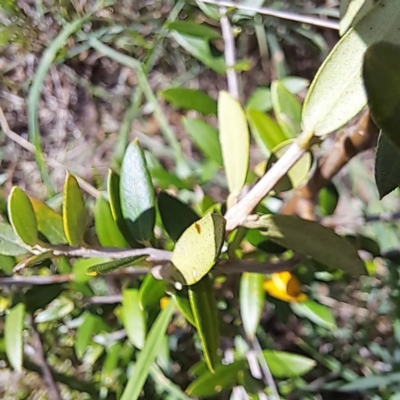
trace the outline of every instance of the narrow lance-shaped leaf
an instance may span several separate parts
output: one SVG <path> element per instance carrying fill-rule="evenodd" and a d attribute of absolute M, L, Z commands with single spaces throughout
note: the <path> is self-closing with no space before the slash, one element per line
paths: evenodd
<path fill-rule="evenodd" d="M 365 273 L 364 265 L 362 261 L 359 257 L 356 250 L 346 239 L 339 236 L 332 230 L 323 226 L 316 222 L 302 219 L 296 216 L 282 215 L 268 215 L 260 217 L 257 221 L 245 223 L 247 227 L 265 230 L 266 236 L 275 242 L 283 246 L 290 248 L 296 252 L 309 256 L 329 267 L 343 270 L 348 273 L 357 276 Z"/>
<path fill-rule="evenodd" d="M 177 268 L 177 274 L 176 279 L 187 285 L 193 285 L 202 279 L 210 270 L 219 256 L 224 239 L 225 227 L 226 220 L 219 214 L 208 214 L 200 220 L 195 222 L 183 232 L 175 246 L 171 260 L 172 264 Z"/>
<path fill-rule="evenodd" d="M 217 39 L 221 36 L 216 30 L 205 24 L 201 24 L 191 21 L 174 21 L 167 24 L 167 29 L 175 30 L 180 33 L 198 37 L 207 40 L 212 40 Z"/>
<path fill-rule="evenodd" d="M 131 343 L 137 348 L 142 349 L 145 343 L 146 331 L 146 321 L 144 313 L 140 306 L 139 297 L 139 291 L 136 289 L 126 289 L 123 291 L 122 308 L 122 316 L 125 329 L 126 329 L 127 335 Z"/>
<path fill-rule="evenodd" d="M 18 187 L 14 187 L 11 192 L 8 202 L 8 211 L 11 223 L 15 232 L 22 242 L 29 246 L 33 246 L 39 243 L 37 223 L 36 217 L 29 197 Z"/>
<path fill-rule="evenodd" d="M 132 236 L 137 242 L 147 243 L 153 239 L 153 231 L 155 223 L 155 199 L 154 190 L 149 172 L 148 172 L 145 159 L 144 154 L 137 141 L 135 141 L 129 144 L 124 157 L 121 168 L 120 196 L 122 213 Z"/>
<path fill-rule="evenodd" d="M 137 243 L 133 239 L 126 222 L 122 213 L 120 191 L 120 176 L 114 171 L 110 169 L 108 175 L 107 188 L 109 199 L 111 211 L 113 218 L 124 237 L 127 242 L 133 247 L 137 247 Z"/>
<path fill-rule="evenodd" d="M 204 92 L 200 90 L 191 89 L 187 88 L 175 87 L 158 92 L 164 99 L 173 105 L 178 108 L 197 111 L 205 115 L 217 115 L 217 102 Z"/>
<path fill-rule="evenodd" d="M 364 54 L 368 46 L 380 41 L 385 41 L 400 44 L 400 36 L 396 33 L 400 27 L 400 2 L 387 0 L 380 0 L 374 8 L 351 29 L 343 37 L 335 47 L 322 65 L 314 79 L 309 91 L 303 107 L 303 129 L 307 135 L 324 136 L 338 129 L 345 124 L 352 118 L 365 106 L 367 101 L 362 78 L 362 66 Z"/>
<path fill-rule="evenodd" d="M 68 172 L 67 174 L 64 186 L 63 201 L 63 224 L 66 238 L 71 246 L 80 246 L 84 244 L 83 236 L 84 237 L 86 222 L 86 211 L 85 204 L 82 193 L 76 178 Z"/>
<path fill-rule="evenodd" d="M 253 338 L 255 334 L 260 321 L 265 299 L 265 293 L 263 287 L 264 277 L 262 274 L 252 273 L 243 273 L 240 282 L 240 311 L 244 329 L 247 336 L 251 339 Z"/>
<path fill-rule="evenodd" d="M 140 258 L 144 258 L 141 256 L 132 256 L 121 259 L 114 260 L 106 262 L 91 266 L 87 269 L 86 273 L 87 275 L 96 276 L 99 274 L 104 274 L 115 270 L 121 268 L 125 268 L 131 265 Z"/>
<path fill-rule="evenodd" d="M 244 112 L 238 101 L 231 97 L 229 93 L 222 91 L 219 96 L 218 103 L 218 119 L 220 136 L 220 140 L 223 158 L 224 166 L 230 192 L 234 196 L 238 196 L 244 185 L 247 174 L 249 162 L 249 152 L 250 140 L 246 117 Z"/>
<path fill-rule="evenodd" d="M 300 122 L 301 124 L 301 104 L 291 92 L 279 81 L 273 81 L 271 87 L 271 91 L 274 113 L 276 118 L 285 134 L 290 138 L 298 136 L 301 131 Z"/>
<path fill-rule="evenodd" d="M 400 77 L 398 72 L 400 69 L 400 45 L 395 45 L 391 43 L 379 42 L 369 47 L 365 54 L 363 68 L 363 76 L 368 98 L 368 103 L 372 118 L 379 128 L 382 129 L 388 139 L 400 148 Z"/>
<path fill-rule="evenodd" d="M 210 276 L 206 275 L 197 283 L 188 287 L 188 291 L 189 299 L 196 327 L 201 341 L 203 352 L 208 368 L 213 373 L 218 361 L 218 357 L 217 353 L 219 336 L 217 307 L 213 285 L 213 282 Z"/>
<path fill-rule="evenodd" d="M 142 309 L 153 306 L 159 303 L 160 299 L 165 296 L 166 282 L 165 280 L 159 280 L 155 279 L 151 273 L 146 275 L 146 276 L 140 286 L 139 293 L 139 299 L 140 305 Z"/>
<path fill-rule="evenodd" d="M 219 140 L 218 131 L 210 125 L 204 121 L 199 119 L 189 118 L 184 117 L 182 120 L 183 125 L 186 131 L 193 142 L 202 152 L 205 155 L 216 162 L 218 165 L 223 166 L 221 147 Z"/>
<path fill-rule="evenodd" d="M 25 306 L 23 303 L 19 303 L 9 310 L 8 314 L 6 315 L 4 328 L 5 348 L 8 360 L 13 368 L 17 371 L 21 371 L 22 367 L 23 355 L 23 334 L 25 311 Z"/>
<path fill-rule="evenodd" d="M 133 373 L 130 377 L 122 395 L 120 400 L 137 400 L 141 394 L 143 386 L 149 374 L 150 369 L 156 357 L 164 338 L 163 334 L 166 330 L 169 322 L 172 316 L 175 304 L 175 301 L 172 299 L 164 310 L 161 311 L 154 323 L 147 337 L 145 345 L 143 349 L 138 356 Z"/>
<path fill-rule="evenodd" d="M 110 204 L 103 197 L 99 196 L 96 201 L 94 212 L 95 226 L 97 235 L 101 246 L 106 247 L 126 248 L 129 247 L 117 224 L 112 215 Z"/>

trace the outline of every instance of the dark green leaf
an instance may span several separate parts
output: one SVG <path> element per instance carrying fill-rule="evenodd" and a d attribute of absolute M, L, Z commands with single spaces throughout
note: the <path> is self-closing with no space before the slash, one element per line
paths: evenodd
<path fill-rule="evenodd" d="M 160 312 L 151 329 L 147 337 L 145 345 L 143 349 L 140 353 L 137 359 L 134 370 L 128 381 L 120 400 L 137 400 L 141 394 L 143 386 L 149 374 L 151 366 L 155 360 L 163 340 L 165 332 L 174 310 L 175 303 L 172 299 L 166 308 Z"/>
<path fill-rule="evenodd" d="M 400 148 L 393 144 L 392 142 L 384 132 L 381 132 L 378 141 L 375 164 L 375 179 L 379 194 L 380 200 L 382 198 L 400 186 Z"/>
<path fill-rule="evenodd" d="M 400 76 L 398 72 L 400 69 L 400 46 L 391 43 L 379 42 L 370 46 L 367 50 L 364 57 L 363 71 L 364 83 L 366 88 L 370 110 L 373 119 L 377 126 L 384 131 L 386 136 L 395 144 L 400 147 Z"/>
<path fill-rule="evenodd" d="M 25 293 L 24 300 L 26 307 L 27 312 L 32 314 L 39 309 L 44 308 L 61 294 L 65 288 L 64 284 L 53 284 L 49 285 L 34 286 Z"/>
<path fill-rule="evenodd" d="M 335 210 L 339 200 L 339 194 L 334 184 L 330 182 L 328 185 L 320 190 L 318 195 L 321 214 L 324 216 L 328 216 L 333 214 Z"/>
<path fill-rule="evenodd" d="M 206 370 L 194 381 L 189 385 L 186 391 L 191 397 L 204 397 L 216 395 L 225 390 L 231 389 L 235 386 L 237 386 L 239 372 L 247 368 L 247 364 L 245 360 L 239 360 L 227 365 L 220 364 L 216 366 L 214 373 Z"/>
<path fill-rule="evenodd" d="M 11 225 L 0 221 L 0 254 L 8 256 L 18 256 L 26 254 L 29 252 L 23 245 L 19 238 L 16 235 Z"/>
<path fill-rule="evenodd" d="M 196 327 L 196 325 L 190 304 L 188 295 L 188 291 L 186 287 L 183 287 L 183 289 L 175 292 L 172 296 L 173 296 L 176 302 L 177 307 L 186 320 L 193 326 Z"/>
<path fill-rule="evenodd" d="M 158 206 L 163 224 L 168 234 L 175 243 L 186 229 L 200 218 L 193 209 L 175 197 L 172 196 L 165 192 L 160 192 L 158 196 Z M 179 219 L 175 217 L 179 215 Z"/>
<path fill-rule="evenodd" d="M 164 90 L 159 92 L 162 97 L 167 101 L 174 105 L 175 107 L 188 110 L 194 110 L 206 115 L 217 115 L 217 102 L 209 96 L 204 92 L 200 90 L 185 88 L 177 87 Z"/>
<path fill-rule="evenodd" d="M 37 223 L 36 217 L 29 197 L 18 187 L 13 187 L 8 202 L 8 212 L 13 229 L 22 242 L 29 246 L 33 246 L 39 243 Z"/>
<path fill-rule="evenodd" d="M 240 312 L 243 324 L 243 327 L 248 338 L 252 339 L 254 336 L 259 324 L 265 300 L 265 292 L 263 288 L 264 275 L 255 273 L 243 273 L 240 282 Z"/>
<path fill-rule="evenodd" d="M 141 284 L 139 292 L 139 298 L 140 304 L 142 309 L 156 305 L 158 305 L 161 298 L 165 296 L 166 282 L 162 280 L 155 279 L 151 273 L 148 273 Z"/>
<path fill-rule="evenodd" d="M 10 364 L 16 371 L 22 371 L 23 351 L 23 335 L 25 311 L 25 306 L 23 303 L 19 303 L 10 309 L 6 315 L 4 326 L 4 332 L 5 348 L 8 359 Z"/>
<path fill-rule="evenodd" d="M 192 21 L 174 21 L 167 24 L 167 28 L 171 30 L 175 30 L 180 33 L 184 34 L 198 37 L 207 40 L 212 40 L 220 38 L 220 34 L 214 29 L 204 24 L 199 24 Z"/>
<path fill-rule="evenodd" d="M 218 357 L 217 353 L 219 337 L 217 308 L 216 301 L 212 280 L 207 274 L 197 283 L 188 287 L 188 293 L 190 304 L 194 319 L 196 328 L 199 335 L 203 350 L 203 352 L 208 368 L 213 373 L 218 361 Z"/>
<path fill-rule="evenodd" d="M 115 270 L 121 268 L 125 268 L 130 266 L 136 261 L 143 256 L 132 256 L 125 258 L 114 260 L 90 266 L 86 271 L 86 274 L 89 275 L 95 276 L 99 274 L 104 274 Z"/>
<path fill-rule="evenodd" d="M 145 343 L 146 331 L 146 319 L 142 308 L 139 301 L 139 291 L 136 289 L 126 289 L 123 291 L 122 310 L 122 319 L 129 339 L 132 344 L 137 348 L 142 349 Z"/>
<path fill-rule="evenodd" d="M 297 252 L 310 256 L 316 260 L 329 267 L 336 269 L 340 269 L 352 275 L 358 276 L 365 273 L 365 267 L 356 250 L 346 239 L 339 236 L 332 230 L 323 226 L 316 222 L 302 219 L 296 216 L 282 215 L 267 215 L 259 218 L 259 220 L 254 222 L 250 222 L 245 225 L 251 228 L 258 228 L 266 231 L 266 235 L 272 240 L 279 244 L 292 249 Z"/>
<path fill-rule="evenodd" d="M 125 248 L 129 247 L 124 237 L 119 229 L 117 224 L 113 218 L 110 205 L 103 197 L 99 196 L 96 201 L 94 212 L 95 226 L 97 235 L 101 246 L 106 247 Z"/>
<path fill-rule="evenodd" d="M 65 235 L 68 241 L 71 246 L 82 246 L 84 243 L 83 237 L 85 232 L 87 211 L 86 211 L 85 204 L 82 193 L 76 178 L 68 173 L 64 184 L 63 205 L 63 223 Z"/>
<path fill-rule="evenodd" d="M 264 350 L 263 354 L 265 358 L 272 375 L 276 378 L 289 378 L 301 376 L 305 374 L 314 368 L 316 364 L 316 361 L 306 357 L 297 354 L 280 351 L 268 350 Z"/>
<path fill-rule="evenodd" d="M 155 223 L 155 199 L 154 190 L 149 172 L 148 172 L 143 152 L 138 143 L 135 141 L 129 144 L 124 157 L 121 168 L 120 196 L 122 213 L 132 236 L 137 242 L 147 243 L 153 239 L 154 235 L 153 231 Z"/>
<path fill-rule="evenodd" d="M 223 164 L 221 149 L 217 130 L 204 121 L 198 119 L 188 118 L 183 118 L 182 120 L 184 128 L 190 137 L 193 142 L 202 152 L 206 156 L 215 161 L 218 165 L 222 166 Z"/>

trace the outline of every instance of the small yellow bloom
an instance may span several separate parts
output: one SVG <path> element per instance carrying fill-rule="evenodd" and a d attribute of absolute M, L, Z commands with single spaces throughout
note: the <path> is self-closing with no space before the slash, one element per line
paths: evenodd
<path fill-rule="evenodd" d="M 170 300 L 171 299 L 167 296 L 165 296 L 160 299 L 160 307 L 161 309 L 165 309 L 167 306 Z"/>
<path fill-rule="evenodd" d="M 302 292 L 300 283 L 294 275 L 287 271 L 272 274 L 270 279 L 265 279 L 263 286 L 264 290 L 271 296 L 284 301 L 289 302 L 302 302 L 307 300 L 307 296 Z"/>

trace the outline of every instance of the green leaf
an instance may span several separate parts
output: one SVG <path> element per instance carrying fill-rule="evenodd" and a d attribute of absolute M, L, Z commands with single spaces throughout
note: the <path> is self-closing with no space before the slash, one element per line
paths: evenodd
<path fill-rule="evenodd" d="M 300 317 L 306 318 L 318 325 L 331 330 L 337 328 L 335 319 L 330 309 L 323 305 L 311 300 L 307 300 L 307 301 L 295 303 L 290 304 L 292 311 Z"/>
<path fill-rule="evenodd" d="M 230 192 L 233 196 L 237 196 L 243 188 L 247 174 L 249 162 L 249 154 L 250 140 L 246 117 L 244 112 L 239 102 L 232 97 L 228 92 L 221 91 L 219 95 L 218 104 L 218 118 L 220 137 L 219 135 L 223 158 L 224 166 Z"/>
<path fill-rule="evenodd" d="M 196 1 L 197 7 L 209 18 L 213 20 L 218 21 L 220 20 L 220 14 L 219 10 L 216 6 L 209 4 L 204 3 L 201 1 Z"/>
<path fill-rule="evenodd" d="M 12 275 L 13 273 L 13 269 L 16 264 L 15 258 L 10 256 L 5 256 L 0 254 L 0 271 L 4 272 L 7 275 Z"/>
<path fill-rule="evenodd" d="M 167 233 L 172 240 L 176 242 L 187 228 L 194 223 L 200 218 L 193 209 L 175 197 L 171 196 L 166 192 L 160 192 L 158 196 L 158 206 L 163 224 Z M 179 214 L 179 218 L 175 217 Z"/>
<path fill-rule="evenodd" d="M 149 172 L 148 172 L 143 152 L 136 140 L 129 144 L 124 157 L 121 168 L 120 196 L 122 213 L 132 236 L 138 242 L 146 243 L 153 239 L 154 235 L 153 231 L 155 223 L 155 199 L 154 190 Z"/>
<path fill-rule="evenodd" d="M 339 2 L 340 8 L 340 28 L 339 32 L 341 36 L 352 26 L 365 16 L 373 7 L 376 1 L 374 0 L 348 0 Z"/>
<path fill-rule="evenodd" d="M 376 125 L 384 131 L 387 138 L 400 148 L 400 134 L 399 130 L 400 122 L 400 77 L 398 73 L 400 66 L 400 46 L 391 43 L 379 42 L 369 47 L 365 54 L 363 68 L 364 83 L 366 88 L 371 115 Z"/>
<path fill-rule="evenodd" d="M 47 306 L 43 311 L 36 315 L 35 320 L 36 323 L 40 323 L 59 320 L 62 319 L 73 311 L 75 306 L 73 301 L 66 297 L 62 297 L 54 300 L 49 304 Z"/>
<path fill-rule="evenodd" d="M 400 3 L 393 1 L 381 0 L 374 8 L 351 29 L 347 33 L 338 43 L 321 66 L 312 83 L 303 107 L 303 131 L 308 135 L 324 136 L 340 128 L 361 111 L 367 102 L 361 73 L 364 53 L 369 45 L 384 40 L 400 43 L 400 38 L 397 34 L 400 18 Z"/>
<path fill-rule="evenodd" d="M 293 94 L 279 81 L 273 81 L 271 87 L 271 91 L 274 113 L 278 122 L 286 136 L 290 138 L 297 137 L 301 131 L 300 122 L 301 124 L 301 104 Z"/>
<path fill-rule="evenodd" d="M 34 198 L 30 198 L 31 203 L 36 216 L 38 228 L 39 232 L 52 244 L 66 244 L 67 240 L 64 231 L 62 216 L 51 208 L 45 203 Z"/>
<path fill-rule="evenodd" d="M 4 325 L 4 331 L 5 349 L 7 357 L 12 368 L 19 372 L 22 370 L 23 352 L 23 335 L 25 311 L 25 306 L 23 303 L 19 303 L 10 309 L 6 315 Z"/>
<path fill-rule="evenodd" d="M 78 359 L 82 359 L 87 348 L 90 342 L 91 338 L 94 333 L 98 332 L 99 328 L 103 325 L 103 321 L 99 316 L 86 312 L 84 315 L 82 324 L 77 329 L 75 341 L 74 345 L 75 353 Z"/>
<path fill-rule="evenodd" d="M 183 289 L 178 291 L 178 290 L 173 293 L 172 295 L 176 302 L 177 307 L 186 320 L 193 326 L 196 327 L 196 325 L 192 310 L 190 304 L 189 298 L 188 295 L 188 291 L 186 287 L 183 287 Z"/>
<path fill-rule="evenodd" d="M 291 378 L 301 376 L 305 374 L 314 368 L 316 364 L 316 361 L 306 357 L 296 354 L 282 351 L 268 350 L 264 350 L 263 354 L 270 370 L 272 375 L 276 378 Z"/>
<path fill-rule="evenodd" d="M 384 132 L 380 132 L 376 153 L 375 166 L 375 179 L 379 194 L 380 200 L 382 198 L 400 186 L 400 149 L 394 145 Z"/>
<path fill-rule="evenodd" d="M 191 89 L 187 88 L 175 87 L 158 92 L 164 99 L 178 108 L 189 110 L 194 110 L 206 115 L 217 115 L 217 102 L 209 96 L 204 92 L 200 90 Z"/>
<path fill-rule="evenodd" d="M 8 202 L 8 212 L 11 224 L 15 232 L 22 242 L 29 246 L 33 246 L 39 243 L 38 235 L 37 220 L 30 200 L 23 190 L 18 187 L 13 187 Z"/>
<path fill-rule="evenodd" d="M 169 22 L 166 26 L 168 29 L 177 31 L 179 33 L 198 37 L 207 40 L 212 40 L 220 38 L 220 34 L 214 29 L 204 24 L 199 24 L 192 21 L 172 21 L 174 22 Z"/>
<path fill-rule="evenodd" d="M 64 186 L 63 203 L 63 224 L 65 233 L 68 243 L 72 246 L 81 246 L 85 244 L 83 239 L 86 225 L 86 216 L 87 214 L 82 193 L 76 178 L 68 172 L 67 174 Z"/>
<path fill-rule="evenodd" d="M 189 118 L 184 117 L 182 120 L 183 125 L 186 131 L 193 142 L 202 152 L 205 156 L 215 161 L 218 165 L 222 166 L 223 164 L 220 141 L 219 143 L 218 131 L 207 123 L 199 119 Z"/>
<path fill-rule="evenodd" d="M 209 41 L 191 36 L 183 34 L 173 31 L 171 34 L 172 38 L 191 55 L 196 58 L 200 61 L 206 66 L 218 73 L 224 74 L 226 70 L 226 65 L 223 57 L 213 57 L 210 46 Z"/>
<path fill-rule="evenodd" d="M 380 375 L 374 375 L 360 378 L 354 381 L 345 384 L 338 389 L 341 392 L 363 391 L 374 389 L 380 387 L 387 387 L 392 384 L 398 383 L 400 379 L 400 372 L 394 372 Z"/>
<path fill-rule="evenodd" d="M 0 221 L 0 254 L 7 256 L 22 256 L 30 252 L 25 248 L 20 240 L 16 235 L 11 225 Z"/>
<path fill-rule="evenodd" d="M 248 108 L 246 112 L 249 122 L 252 134 L 257 144 L 263 152 L 265 156 L 269 157 L 272 150 L 282 142 L 287 140 L 288 136 L 284 133 L 281 127 L 270 117 L 266 114 L 262 112 L 252 109 Z"/>
<path fill-rule="evenodd" d="M 97 275 L 97 266 L 103 264 L 109 260 L 102 258 L 79 258 L 74 262 L 73 266 L 72 271 L 74 278 L 74 282 L 80 283 L 84 283 L 89 281 L 92 277 Z M 96 270 L 94 271 L 90 270 L 93 266 Z"/>
<path fill-rule="evenodd" d="M 145 344 L 137 359 L 134 370 L 128 381 L 120 400 L 137 400 L 141 393 L 144 384 L 149 374 L 150 369 L 156 357 L 164 338 L 164 333 L 172 316 L 174 310 L 175 304 L 174 300 L 171 300 L 166 308 L 160 312 L 149 333 Z"/>
<path fill-rule="evenodd" d="M 125 328 L 130 342 L 137 348 L 142 349 L 145 343 L 146 331 L 146 319 L 142 308 L 139 301 L 139 291 L 136 289 L 126 289 L 123 291 L 122 308 L 122 317 L 123 323 Z"/>
<path fill-rule="evenodd" d="M 200 338 L 204 356 L 208 369 L 213 373 L 218 361 L 218 353 L 217 355 L 219 336 L 219 327 L 216 301 L 213 282 L 209 275 L 206 275 L 197 283 L 188 287 L 188 295 L 191 308 L 193 315 L 196 328 Z"/>
<path fill-rule="evenodd" d="M 352 275 L 357 276 L 365 274 L 365 270 L 364 265 L 356 250 L 346 239 L 339 236 L 332 230 L 323 226 L 316 222 L 302 219 L 296 216 L 282 215 L 264 215 L 258 219 L 258 221 L 246 223 L 246 227 L 265 230 L 266 236 L 275 242 L 286 247 L 290 248 L 296 252 L 309 256 L 323 264 L 331 268 L 343 270 Z"/>
<path fill-rule="evenodd" d="M 134 262 L 143 257 L 144 256 L 131 256 L 106 262 L 98 264 L 88 267 L 86 274 L 88 275 L 95 276 L 99 274 L 104 274 L 115 270 L 121 268 L 125 268 L 131 266 Z"/>
<path fill-rule="evenodd" d="M 148 308 L 159 304 L 160 299 L 166 294 L 165 289 L 166 291 L 166 281 L 162 280 L 155 279 L 151 273 L 146 275 L 146 276 L 140 286 L 139 293 L 139 299 L 140 305 L 142 309 Z"/>
<path fill-rule="evenodd" d="M 119 229 L 128 243 L 134 248 L 136 243 L 133 239 L 122 213 L 121 204 L 120 191 L 121 193 L 120 182 L 120 177 L 117 173 L 112 170 L 109 170 L 108 177 L 107 188 L 108 192 L 111 211 L 113 217 Z"/>
<path fill-rule="evenodd" d="M 279 80 L 285 87 L 289 92 L 293 94 L 297 94 L 308 87 L 310 83 L 309 80 L 301 77 L 295 76 L 287 76 L 280 79 Z"/>
<path fill-rule="evenodd" d="M 335 210 L 339 200 L 339 194 L 334 184 L 330 182 L 327 186 L 321 189 L 318 194 L 318 201 L 321 213 L 324 216 L 328 216 L 333 214 Z"/>
<path fill-rule="evenodd" d="M 281 178 L 275 186 L 273 190 L 277 193 L 285 191 L 290 190 L 299 186 L 307 177 L 310 169 L 312 165 L 312 156 L 310 152 L 306 152 L 289 170 L 288 173 Z M 272 149 L 272 153 L 267 163 L 266 170 L 267 172 L 277 160 L 282 157 L 284 153 L 288 150 L 292 143 L 293 143 L 294 139 L 292 139 L 282 142 L 276 147 Z"/>
<path fill-rule="evenodd" d="M 99 196 L 96 201 L 94 212 L 95 225 L 96 233 L 98 237 L 101 246 L 106 247 L 125 248 L 129 247 L 116 222 L 113 217 L 111 210 L 110 204 L 103 197 Z"/>
<path fill-rule="evenodd" d="M 215 369 L 214 374 L 206 370 L 194 381 L 187 387 L 186 392 L 190 397 L 204 397 L 217 395 L 223 391 L 231 389 L 238 385 L 238 374 L 242 371 L 247 368 L 247 364 L 245 360 L 236 360 L 232 364 L 226 365 L 219 364 Z"/>
<path fill-rule="evenodd" d="M 244 272 L 242 275 L 240 282 L 240 312 L 243 324 L 243 327 L 248 338 L 253 339 L 260 321 L 265 299 L 265 292 L 263 288 L 264 276 L 261 274 Z"/>
<path fill-rule="evenodd" d="M 226 221 L 220 214 L 209 214 L 195 222 L 184 231 L 177 241 L 172 255 L 171 262 L 179 272 L 178 280 L 187 285 L 192 285 L 198 282 L 208 273 L 215 263 L 220 253 L 224 238 Z"/>
<path fill-rule="evenodd" d="M 273 109 L 271 92 L 270 88 L 262 87 L 255 90 L 252 94 L 248 100 L 246 104 L 246 110 L 250 109 L 252 110 L 256 110 L 260 112 L 267 112 Z"/>

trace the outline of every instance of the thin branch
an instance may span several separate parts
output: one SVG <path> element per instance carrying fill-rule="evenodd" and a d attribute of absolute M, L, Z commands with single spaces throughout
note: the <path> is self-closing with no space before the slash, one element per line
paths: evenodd
<path fill-rule="evenodd" d="M 42 342 L 34 320 L 30 315 L 30 324 L 32 328 L 32 335 L 33 347 L 35 351 L 35 361 L 39 364 L 42 371 L 42 377 L 48 388 L 48 396 L 49 400 L 61 400 L 61 395 L 55 381 L 52 373 L 47 363 L 44 351 Z"/>
<path fill-rule="evenodd" d="M 231 260 L 233 261 L 219 260 L 212 270 L 217 274 L 236 274 L 244 272 L 252 272 L 268 274 L 275 272 L 279 272 L 294 269 L 302 260 L 301 256 L 296 255 L 290 259 L 276 262 L 261 262 L 242 260 Z M 16 275 L 7 277 L 0 277 L 0 287 L 11 286 L 42 285 L 58 284 L 72 282 L 75 278 L 73 274 L 63 274 L 61 275 L 39 276 L 20 276 Z M 156 266 L 151 269 L 135 267 L 123 268 L 117 271 L 111 272 L 105 275 L 99 275 L 96 277 L 114 277 L 119 278 L 131 276 L 139 276 L 144 275 L 160 267 Z M 163 279 L 163 276 L 167 277 L 168 273 L 164 275 L 161 272 L 156 275 L 158 279 Z M 107 301 L 114 302 L 118 298 L 108 296 Z"/>
<path fill-rule="evenodd" d="M 236 8 L 241 10 L 250 11 L 260 14 L 275 17 L 282 19 L 303 23 L 328 29 L 339 30 L 339 23 L 336 21 L 326 20 L 316 17 L 298 14 L 293 12 L 284 11 L 280 11 L 265 7 L 256 7 L 248 5 L 238 3 L 233 1 L 221 0 L 196 0 L 202 2 L 212 4 L 221 7 L 231 7 Z"/>
<path fill-rule="evenodd" d="M 23 148 L 29 152 L 35 155 L 35 146 L 10 129 L 7 120 L 0 105 L 0 127 L 4 132 L 6 136 Z M 75 175 L 79 183 L 80 187 L 84 190 L 90 195 L 96 198 L 100 196 L 100 192 L 95 188 L 87 182 L 78 176 Z M 49 157 L 45 155 L 45 161 L 53 168 L 60 168 L 67 172 L 67 168 L 56 160 Z"/>
<path fill-rule="evenodd" d="M 231 96 L 239 101 L 239 91 L 238 80 L 236 72 L 234 69 L 234 66 L 236 62 L 236 56 L 235 43 L 229 19 L 226 14 L 226 7 L 220 7 L 221 18 L 220 21 L 221 27 L 224 43 L 224 52 L 226 67 L 227 80 L 228 90 Z"/>
<path fill-rule="evenodd" d="M 243 224 L 252 211 L 267 194 L 273 189 L 276 184 L 289 170 L 303 155 L 307 149 L 299 145 L 298 141 L 295 141 L 279 160 L 273 165 L 261 179 L 249 192 L 243 199 L 227 211 L 224 218 L 227 220 L 226 229 L 228 232 Z"/>

